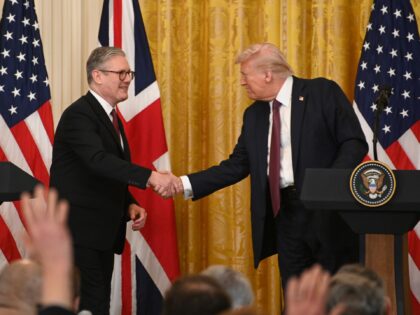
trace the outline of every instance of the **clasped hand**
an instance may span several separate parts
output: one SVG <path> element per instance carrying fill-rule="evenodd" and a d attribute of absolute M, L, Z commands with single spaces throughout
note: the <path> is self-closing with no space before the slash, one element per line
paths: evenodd
<path fill-rule="evenodd" d="M 148 182 L 148 185 L 152 187 L 154 191 L 164 198 L 168 198 L 172 197 L 177 194 L 183 193 L 184 189 L 181 179 L 170 172 L 159 172 L 154 171 L 153 170 Z"/>

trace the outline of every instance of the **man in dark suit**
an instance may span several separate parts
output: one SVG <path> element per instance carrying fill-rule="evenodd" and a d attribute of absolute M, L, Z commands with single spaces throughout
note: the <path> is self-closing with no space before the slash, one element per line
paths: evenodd
<path fill-rule="evenodd" d="M 131 196 L 128 190 L 128 184 L 144 189 L 149 186 L 168 185 L 170 175 L 161 174 L 131 163 L 128 143 L 115 110 L 116 105 L 128 98 L 128 88 L 134 75 L 122 50 L 112 47 L 99 47 L 92 52 L 87 62 L 87 73 L 90 90 L 66 109 L 63 113 L 56 131 L 53 149 L 53 158 L 50 174 L 50 184 L 58 190 L 61 196 L 70 202 L 69 225 L 74 242 L 75 263 L 81 272 L 81 296 L 80 309 L 87 309 L 96 315 L 109 314 L 111 280 L 115 253 L 120 254 L 123 250 L 127 220 L 132 220 L 132 229 L 136 231 L 144 226 L 146 219 L 146 213 Z"/>
<path fill-rule="evenodd" d="M 357 237 L 336 214 L 316 213 L 304 209 L 299 197 L 306 168 L 352 168 L 360 162 L 367 152 L 367 144 L 359 123 L 351 105 L 340 88 L 335 82 L 322 78 L 307 80 L 292 76 L 292 70 L 282 54 L 276 46 L 268 43 L 252 45 L 237 57 L 241 68 L 241 85 L 245 87 L 249 97 L 255 101 L 244 113 L 242 130 L 232 154 L 218 165 L 205 170 L 182 177 L 177 182 L 178 192 L 183 191 L 186 198 L 198 199 L 239 181 L 251 175 L 251 212 L 252 234 L 255 267 L 266 257 L 278 253 L 279 264 L 283 287 L 290 276 L 299 274 L 305 269 L 317 262 L 332 273 L 342 264 L 357 260 L 358 252 Z"/>

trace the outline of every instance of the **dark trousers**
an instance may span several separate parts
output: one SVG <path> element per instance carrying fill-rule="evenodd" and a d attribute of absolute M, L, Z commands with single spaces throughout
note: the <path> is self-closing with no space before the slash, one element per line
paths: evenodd
<path fill-rule="evenodd" d="M 81 287 L 80 310 L 87 310 L 91 311 L 93 315 L 109 315 L 110 307 L 111 282 L 114 263 L 114 255 L 113 251 L 100 251 L 83 247 L 75 246 L 74 249 L 75 265 L 80 269 L 81 283 Z"/>
<path fill-rule="evenodd" d="M 339 267 L 345 264 L 358 262 L 358 237 L 335 212 L 320 211 L 316 212 L 305 209 L 299 198 L 295 189 L 292 187 L 281 190 L 281 208 L 279 213 L 274 220 L 279 266 L 283 288 L 285 289 L 287 281 L 290 277 L 299 275 L 306 269 L 317 263 L 327 270 L 331 273 L 335 273 Z"/>

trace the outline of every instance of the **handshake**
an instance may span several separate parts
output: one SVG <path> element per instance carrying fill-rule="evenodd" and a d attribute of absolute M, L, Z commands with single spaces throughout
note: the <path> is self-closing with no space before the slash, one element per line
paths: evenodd
<path fill-rule="evenodd" d="M 152 187 L 154 191 L 164 198 L 168 198 L 172 197 L 177 194 L 184 193 L 184 188 L 181 179 L 170 172 L 160 172 L 152 171 L 151 175 L 148 181 L 148 186 Z"/>

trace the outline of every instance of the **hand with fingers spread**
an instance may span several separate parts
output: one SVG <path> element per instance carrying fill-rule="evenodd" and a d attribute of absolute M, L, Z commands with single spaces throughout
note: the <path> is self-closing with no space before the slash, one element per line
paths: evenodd
<path fill-rule="evenodd" d="M 145 226 L 146 221 L 147 217 L 147 213 L 145 209 L 136 204 L 132 203 L 134 204 L 130 204 L 128 211 L 129 212 L 129 216 L 133 223 L 132 224 L 132 230 L 134 231 L 138 231 Z"/>
<path fill-rule="evenodd" d="M 330 275 L 322 269 L 319 265 L 315 265 L 315 266 L 303 272 L 303 274 L 298 278 L 294 277 L 289 280 L 286 291 L 286 315 L 325 315 L 325 310 L 326 302 L 330 279 Z"/>
<path fill-rule="evenodd" d="M 67 202 L 59 201 L 57 192 L 52 188 L 47 195 L 43 187 L 37 186 L 34 191 L 34 198 L 32 201 L 28 193 L 22 194 L 21 202 L 26 221 L 29 234 L 25 240 L 26 244 L 30 251 L 39 261 L 42 267 L 43 278 L 42 301 L 42 305 L 59 305 L 71 310 L 73 300 L 72 283 L 73 262 L 72 243 L 71 237 L 67 225 L 68 206 Z M 43 197 L 47 196 L 47 200 Z"/>

